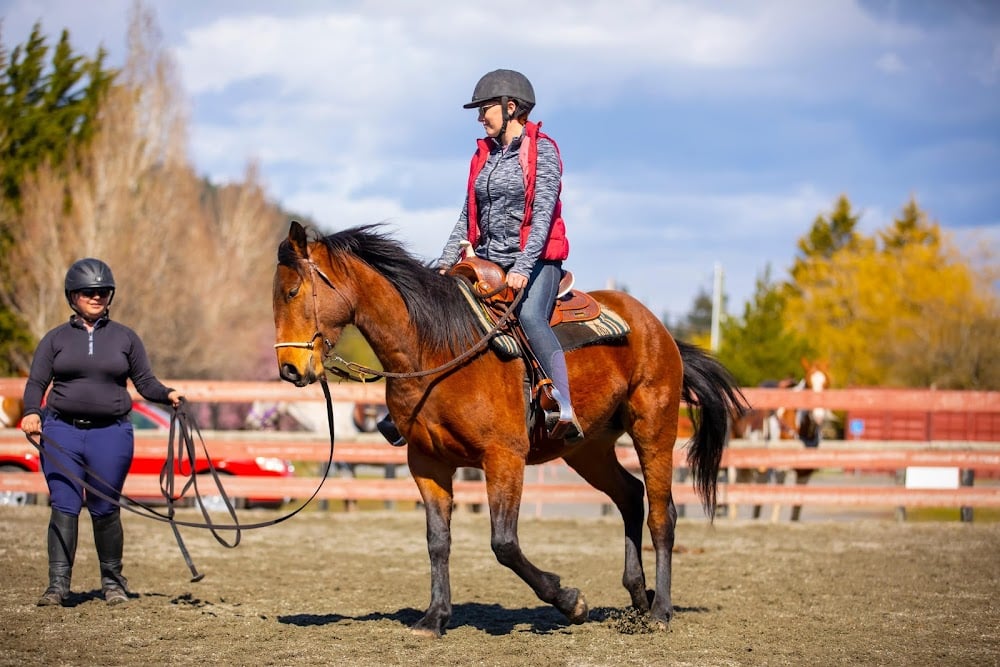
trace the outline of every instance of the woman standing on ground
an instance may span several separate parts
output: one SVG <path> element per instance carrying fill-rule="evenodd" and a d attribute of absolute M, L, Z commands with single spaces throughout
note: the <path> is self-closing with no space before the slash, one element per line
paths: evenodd
<path fill-rule="evenodd" d="M 127 580 L 121 575 L 124 538 L 118 502 L 132 459 L 134 444 L 133 428 L 128 416 L 133 404 L 126 385 L 129 379 L 144 399 L 179 406 L 183 398 L 178 391 L 164 386 L 153 374 L 142 341 L 133 330 L 110 319 L 109 308 L 117 288 L 110 268 L 100 259 L 86 258 L 73 263 L 65 277 L 65 295 L 73 313 L 69 321 L 47 332 L 36 349 L 24 393 L 25 414 L 21 429 L 28 435 L 43 435 L 46 442 L 40 459 L 51 499 L 51 514 L 47 535 L 49 585 L 38 602 L 39 606 L 67 604 L 77 541 L 79 515 L 85 505 L 91 516 L 100 569 L 103 598 L 112 606 L 128 600 Z M 85 491 L 79 479 L 85 481 L 110 499 Z M 44 410 L 41 404 L 50 385 L 51 389 Z"/>

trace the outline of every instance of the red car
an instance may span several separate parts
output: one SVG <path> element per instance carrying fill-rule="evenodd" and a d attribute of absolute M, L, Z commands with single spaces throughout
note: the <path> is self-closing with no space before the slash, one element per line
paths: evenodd
<path fill-rule="evenodd" d="M 294 467 L 290 461 L 267 457 L 257 457 L 253 459 L 213 459 L 212 463 L 221 475 L 278 476 L 287 477 L 294 475 Z M 158 406 L 141 401 L 136 401 L 129 416 L 135 430 L 169 430 L 170 414 Z M 37 452 L 33 450 L 20 455 L 0 454 L 0 472 L 37 472 L 41 470 Z M 128 473 L 159 475 L 165 462 L 165 455 L 154 457 L 134 457 Z M 0 505 L 15 505 L 34 504 L 37 500 L 34 494 L 20 492 L 0 491 Z M 230 499 L 236 507 L 260 507 L 279 508 L 284 501 L 269 499 Z M 224 505 L 221 496 L 204 495 L 202 499 L 208 509 L 223 509 Z M 209 470 L 207 462 L 198 457 L 199 474 L 207 474 Z M 186 462 L 182 473 L 187 473 Z M 205 488 L 215 489 L 214 484 Z M 182 468 L 178 466 L 178 474 L 182 472 Z"/>

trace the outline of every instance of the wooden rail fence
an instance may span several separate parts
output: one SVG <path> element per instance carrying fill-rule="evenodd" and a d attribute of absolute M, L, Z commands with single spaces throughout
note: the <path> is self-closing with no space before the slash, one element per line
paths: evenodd
<path fill-rule="evenodd" d="M 1000 442 L 888 442 L 825 441 L 817 450 L 797 446 L 763 447 L 758 443 L 736 440 L 726 449 L 722 464 L 724 468 L 811 468 L 856 471 L 895 471 L 910 468 L 954 468 L 963 471 L 963 480 L 974 480 L 976 472 L 995 478 L 1000 470 Z M 1000 507 L 1000 487 L 988 484 L 950 488 L 907 488 L 887 474 L 885 486 L 853 485 L 848 474 L 838 486 L 814 486 L 721 483 L 718 502 L 731 505 L 767 504 L 854 507 Z M 748 387 L 743 391 L 754 407 L 910 410 L 975 412 L 1000 412 L 1000 392 L 885 389 L 844 389 L 813 393 Z M 329 448 L 325 435 L 299 432 L 204 431 L 206 445 L 213 459 L 275 457 L 300 462 L 326 462 Z M 320 387 L 297 388 L 280 382 L 241 382 L 168 380 L 194 402 L 323 401 Z M 552 481 L 564 476 L 544 472 L 564 464 L 557 461 L 527 471 L 523 502 L 540 504 L 567 503 L 607 504 L 607 498 L 580 480 Z M 394 479 L 329 477 L 317 497 L 326 500 L 419 501 L 415 485 L 406 477 Z M 228 496 L 281 499 L 309 497 L 322 480 L 315 475 L 287 477 L 226 477 L 224 484 Z M 406 448 L 392 448 L 377 437 L 364 434 L 335 444 L 334 462 L 394 468 L 406 464 Z M 382 384 L 331 384 L 335 402 L 384 403 Z M 0 491 L 44 494 L 46 489 L 42 476 L 4 472 L 0 474 Z M 138 432 L 136 440 L 136 456 L 163 456 L 166 445 L 166 433 Z M 130 475 L 124 491 L 136 498 L 159 495 L 158 478 L 153 475 Z M 0 430 L 0 452 L 7 454 L 31 454 L 34 450 L 18 430 Z M 484 503 L 484 482 L 455 480 L 455 498 L 458 503 Z M 630 470 L 638 472 L 638 458 L 626 439 L 617 450 L 621 463 Z M 699 503 L 689 482 L 675 484 L 675 501 L 680 505 Z M 24 379 L 0 378 L 0 395 L 19 395 L 23 390 Z M 686 454 L 680 441 L 675 452 L 675 470 L 684 468 Z"/>

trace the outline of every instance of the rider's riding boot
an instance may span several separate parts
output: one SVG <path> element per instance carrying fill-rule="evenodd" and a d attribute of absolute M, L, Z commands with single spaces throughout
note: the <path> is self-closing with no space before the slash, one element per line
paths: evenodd
<path fill-rule="evenodd" d="M 558 406 L 558 411 L 546 412 L 546 429 L 550 438 L 555 439 L 562 439 L 570 444 L 578 442 L 584 439 L 582 429 L 575 415 L 570 398 L 568 375 L 563 352 L 560 350 L 552 354 L 550 362 L 550 375 L 552 382 L 552 396 Z"/>
<path fill-rule="evenodd" d="M 120 516 L 120 512 L 117 508 L 113 513 L 102 517 L 97 517 L 93 519 L 94 538 L 98 556 L 101 578 L 102 592 L 107 604 L 112 605 L 120 604 L 128 601 L 128 593 L 127 580 L 121 575 L 124 536 Z"/>
<path fill-rule="evenodd" d="M 387 414 L 383 419 L 379 420 L 376 424 L 378 430 L 391 445 L 398 447 L 406 445 L 407 443 L 398 430 L 390 414 Z"/>
<path fill-rule="evenodd" d="M 69 595 L 72 570 L 77 545 L 78 527 L 78 517 L 63 513 L 53 508 L 51 512 L 47 535 L 47 544 L 49 575 L 49 586 L 37 602 L 37 606 L 65 605 Z"/>

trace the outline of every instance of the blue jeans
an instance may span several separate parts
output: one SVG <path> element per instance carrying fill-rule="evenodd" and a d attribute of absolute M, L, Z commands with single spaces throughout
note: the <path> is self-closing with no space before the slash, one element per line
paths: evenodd
<path fill-rule="evenodd" d="M 558 339 L 549 324 L 562 275 L 561 261 L 538 261 L 532 271 L 525 289 L 525 295 L 519 305 L 517 316 L 531 346 L 535 353 L 542 368 L 551 380 L 562 399 L 560 406 L 562 412 L 568 412 L 571 403 L 568 378 L 564 354 Z"/>
<path fill-rule="evenodd" d="M 91 516 L 97 518 L 111 514 L 118 508 L 115 504 L 95 494 L 85 494 L 83 486 L 66 472 L 83 480 L 114 500 L 119 499 L 133 456 L 134 446 L 133 426 L 127 417 L 103 428 L 79 429 L 48 414 L 43 422 L 43 435 L 56 443 L 60 449 L 47 442 L 41 460 L 53 507 L 66 515 L 79 516 L 85 502 Z"/>

